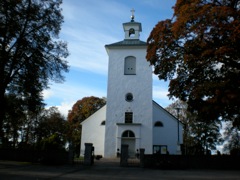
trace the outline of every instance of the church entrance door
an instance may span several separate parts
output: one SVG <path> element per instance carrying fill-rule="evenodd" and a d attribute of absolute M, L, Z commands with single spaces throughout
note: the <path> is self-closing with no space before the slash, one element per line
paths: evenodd
<path fill-rule="evenodd" d="M 127 144 L 128 146 L 128 154 L 130 158 L 133 157 L 135 157 L 135 135 L 132 131 L 128 130 L 127 130 L 125 131 L 124 131 L 122 135 L 121 144 Z"/>
<path fill-rule="evenodd" d="M 122 144 L 127 144 L 128 146 L 128 154 L 130 158 L 136 157 L 135 156 L 135 139 L 122 139 Z"/>

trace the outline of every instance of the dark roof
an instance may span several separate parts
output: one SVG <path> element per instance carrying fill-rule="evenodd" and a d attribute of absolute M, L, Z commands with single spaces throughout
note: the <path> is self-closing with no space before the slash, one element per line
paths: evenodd
<path fill-rule="evenodd" d="M 155 101 L 153 100 L 152 100 L 154 104 L 155 104 L 160 108 L 165 111 L 165 112 L 171 116 L 176 120 L 180 122 L 180 123 L 184 125 L 184 123 L 182 122 L 176 117 L 169 112 Z"/>
<path fill-rule="evenodd" d="M 141 25 L 141 23 L 139 22 L 131 21 L 129 22 L 123 23 L 123 25 L 131 25 L 136 24 L 137 25 Z"/>
<path fill-rule="evenodd" d="M 109 47 L 122 46 L 146 46 L 147 44 L 146 42 L 136 39 L 132 39 L 126 40 L 125 38 L 125 40 L 118 42 L 106 45 L 105 46 L 105 47 Z"/>

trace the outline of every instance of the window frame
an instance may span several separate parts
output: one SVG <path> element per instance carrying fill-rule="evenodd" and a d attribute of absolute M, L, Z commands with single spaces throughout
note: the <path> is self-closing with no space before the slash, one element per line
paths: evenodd
<path fill-rule="evenodd" d="M 124 138 L 135 138 L 135 133 L 132 131 L 130 130 L 126 130 L 123 132 L 121 137 Z"/>
<path fill-rule="evenodd" d="M 129 94 L 128 92 L 125 96 L 125 100 L 128 102 L 132 102 L 133 100 L 133 94 L 129 92 Z"/>
<path fill-rule="evenodd" d="M 132 124 L 133 122 L 133 112 L 125 112 L 125 119 L 124 120 L 126 121 L 123 121 L 127 124 Z"/>
<path fill-rule="evenodd" d="M 163 125 L 162 121 L 157 121 L 154 123 L 154 127 L 164 127 L 164 123 Z"/>
<path fill-rule="evenodd" d="M 153 154 L 168 154 L 169 153 L 168 150 L 168 146 L 166 145 L 153 145 L 153 150 Z M 154 152 L 157 148 L 159 150 L 156 152 Z"/>
<path fill-rule="evenodd" d="M 127 56 L 126 58 L 125 56 L 124 63 L 124 75 L 136 75 L 136 57 L 132 56 Z"/>

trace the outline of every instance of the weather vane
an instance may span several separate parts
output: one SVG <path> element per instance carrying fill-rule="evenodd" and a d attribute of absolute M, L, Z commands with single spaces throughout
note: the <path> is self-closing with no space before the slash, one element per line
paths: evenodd
<path fill-rule="evenodd" d="M 133 9 L 130 11 L 132 12 L 131 19 L 132 23 L 134 20 L 134 14 L 135 10 Z"/>

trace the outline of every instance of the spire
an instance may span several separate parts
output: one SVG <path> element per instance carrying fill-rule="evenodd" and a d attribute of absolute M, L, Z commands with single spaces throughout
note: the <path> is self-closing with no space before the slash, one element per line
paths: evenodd
<path fill-rule="evenodd" d="M 131 18 L 131 22 L 134 22 L 134 16 L 135 18 L 134 14 L 135 10 L 132 8 L 131 12 L 132 12 Z"/>

